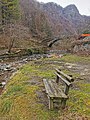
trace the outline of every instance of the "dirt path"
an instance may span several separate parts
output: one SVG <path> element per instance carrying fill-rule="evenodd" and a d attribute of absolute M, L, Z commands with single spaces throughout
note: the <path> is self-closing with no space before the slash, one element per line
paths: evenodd
<path fill-rule="evenodd" d="M 81 75 L 78 77 L 76 77 L 76 79 L 80 79 L 85 80 L 85 81 L 90 83 L 90 64 L 86 64 L 88 63 L 84 64 L 78 63 L 79 64 L 66 63 L 64 64 L 64 68 L 74 73 L 79 74 Z"/>

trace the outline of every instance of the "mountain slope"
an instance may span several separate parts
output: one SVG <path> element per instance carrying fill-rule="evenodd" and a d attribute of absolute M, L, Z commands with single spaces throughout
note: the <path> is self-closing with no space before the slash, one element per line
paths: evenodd
<path fill-rule="evenodd" d="M 73 4 L 66 6 L 68 7 L 62 8 L 61 6 L 51 2 L 49 3 L 43 4 L 43 8 L 44 12 L 48 15 L 48 17 L 53 24 L 53 27 L 57 29 L 57 34 L 72 35 L 80 33 L 85 30 L 88 29 L 90 29 L 90 17 L 81 15 L 78 10 L 76 6 Z"/>
<path fill-rule="evenodd" d="M 70 5 L 64 8 L 62 14 L 63 16 L 64 14 L 64 17 L 68 19 L 70 21 L 71 21 L 73 25 L 77 32 L 81 32 L 85 30 L 86 28 L 87 30 L 87 26 L 88 26 L 90 21 L 90 17 L 81 15 L 78 10 L 76 6 L 72 4 L 73 5 Z"/>
<path fill-rule="evenodd" d="M 50 22 L 50 25 L 52 29 L 54 35 L 57 36 L 68 35 L 66 36 L 71 35 L 75 35 L 76 33 L 76 31 L 73 26 L 72 28 L 73 25 L 72 22 L 67 19 L 63 14 L 63 10 L 65 9 L 60 6 L 54 3 L 46 3 L 48 4 L 43 4 L 43 10 L 46 14 Z"/>
<path fill-rule="evenodd" d="M 76 6 L 72 4 L 64 8 L 59 5 L 55 4 L 57 3 L 50 2 L 45 4 L 46 3 L 40 3 L 34 0 L 27 0 L 29 1 L 23 0 L 23 1 L 21 0 L 20 5 L 21 5 L 22 15 L 22 19 L 25 25 L 25 26 L 29 27 L 31 33 L 33 37 L 41 38 L 41 39 L 54 36 L 55 37 L 65 36 L 76 35 L 80 33 L 85 30 L 89 29 L 90 27 L 89 22 L 90 24 L 90 17 L 81 15 L 78 10 Z"/>
<path fill-rule="evenodd" d="M 60 37 L 77 36 L 77 35 L 82 33 L 85 30 L 90 30 L 90 16 L 81 15 L 78 10 L 76 6 L 72 4 L 64 8 L 59 5 L 55 4 L 57 3 L 50 2 L 45 4 L 46 3 L 40 3 L 35 0 L 20 0 L 19 7 L 20 5 L 20 13 L 21 17 L 20 20 L 16 26 L 20 27 L 18 28 L 20 29 L 16 29 L 16 33 L 15 35 L 18 42 L 19 41 L 23 41 L 23 43 L 28 41 L 33 40 L 40 45 L 42 44 L 43 45 L 47 46 L 48 42 L 57 37 L 57 38 Z M 5 39 L 6 40 L 7 38 L 7 34 L 4 34 Z M 17 36 L 17 31 L 20 34 L 18 35 Z M 1 39 L 0 37 L 0 42 L 2 39 L 2 43 L 3 42 L 2 38 Z M 5 43 L 2 44 L 5 44 L 2 46 L 5 46 L 6 41 Z M 28 37 L 25 36 L 28 34 Z M 1 34 L 0 36 L 1 38 L 2 36 Z M 8 31 L 10 30 L 8 29 L 7 29 Z M 24 36 L 24 37 L 22 36 L 23 34 Z M 6 46 L 8 47 L 7 44 Z M 15 33 L 15 31 L 13 32 Z M 9 41 L 8 39 L 7 41 Z M 1 47 L 1 43 L 0 45 Z M 25 30 L 22 30 L 23 29 Z M 20 43 L 21 45 L 21 42 Z"/>

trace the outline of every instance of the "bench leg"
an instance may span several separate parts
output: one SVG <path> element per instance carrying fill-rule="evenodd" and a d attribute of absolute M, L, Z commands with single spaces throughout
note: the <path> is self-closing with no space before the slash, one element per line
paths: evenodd
<path fill-rule="evenodd" d="M 53 110 L 53 106 L 54 108 L 53 103 L 53 99 L 49 98 L 49 109 Z"/>
<path fill-rule="evenodd" d="M 67 99 L 62 98 L 64 99 L 61 100 L 61 105 L 63 109 L 65 108 Z"/>

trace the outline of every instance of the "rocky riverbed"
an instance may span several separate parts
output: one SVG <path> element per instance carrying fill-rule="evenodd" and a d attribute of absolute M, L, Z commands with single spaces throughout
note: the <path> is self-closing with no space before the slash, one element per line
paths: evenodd
<path fill-rule="evenodd" d="M 20 58 L 21 57 L 8 58 L 0 59 L 0 94 L 1 94 L 6 84 L 10 78 L 10 76 L 14 73 L 23 65 L 30 61 L 40 59 L 41 58 L 50 57 L 50 56 L 46 54 L 41 55 L 37 54 L 39 55 L 25 56 L 24 56 Z"/>
<path fill-rule="evenodd" d="M 53 56 L 55 54 L 42 54 L 44 55 L 37 54 L 33 54 L 35 55 L 28 56 L 18 57 L 10 58 L 0 59 L 0 94 L 1 94 L 5 86 L 13 73 L 14 73 L 18 70 L 19 70 L 20 67 L 28 62 L 32 61 L 32 60 L 34 61 L 35 59 L 35 61 L 41 58 L 57 57 L 61 58 L 62 56 L 63 58 L 63 55 Z M 60 65 L 62 64 L 62 68 L 66 70 L 67 70 L 80 74 L 81 78 L 85 79 L 86 80 L 90 83 L 90 64 L 85 63 L 87 64 L 75 63 L 77 64 L 67 63 L 62 61 L 62 62 L 60 61 L 46 61 L 49 62 L 50 65 L 51 63 L 52 62 L 52 64 L 59 64 L 57 65 L 61 64 Z"/>

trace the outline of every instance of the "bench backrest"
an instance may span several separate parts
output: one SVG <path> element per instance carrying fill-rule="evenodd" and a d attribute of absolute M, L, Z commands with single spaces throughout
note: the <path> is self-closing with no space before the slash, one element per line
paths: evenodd
<path fill-rule="evenodd" d="M 63 81 L 65 83 L 65 87 L 64 92 L 67 96 L 68 94 L 70 85 L 71 86 L 72 86 L 72 82 L 75 80 L 70 76 L 69 76 L 64 73 L 59 69 L 54 69 L 57 71 L 55 73 L 57 77 L 56 79 L 56 83 L 59 83 L 59 80 Z"/>

